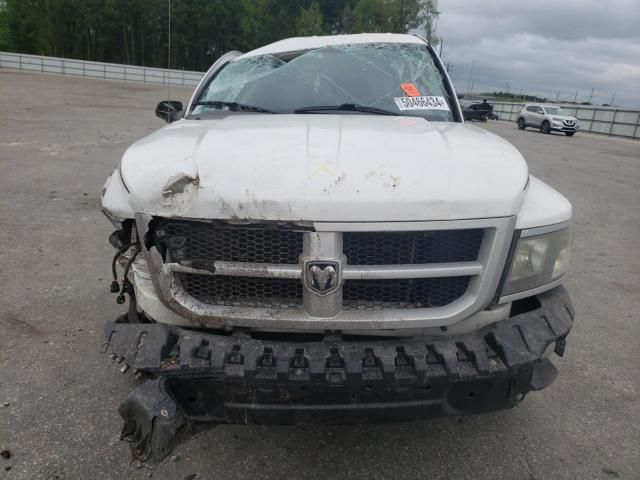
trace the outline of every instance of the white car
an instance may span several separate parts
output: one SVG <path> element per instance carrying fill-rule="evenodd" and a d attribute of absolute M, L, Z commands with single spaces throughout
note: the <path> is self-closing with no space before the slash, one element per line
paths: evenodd
<path fill-rule="evenodd" d="M 516 406 L 530 391 L 547 387 L 557 375 L 551 357 L 563 354 L 575 312 L 562 282 L 567 271 L 571 244 L 571 205 L 563 196 L 530 174 L 522 155 L 504 139 L 465 122 L 450 79 L 432 47 L 416 35 L 364 34 L 286 39 L 243 54 L 234 51 L 222 57 L 207 72 L 185 108 L 178 102 L 161 102 L 156 112 L 170 124 L 130 146 L 105 185 L 102 209 L 117 228 L 110 239 L 115 248 L 113 288 L 122 304 L 128 299 L 129 312 L 107 325 L 102 346 L 123 370 L 146 376 L 119 409 L 125 420 L 124 436 L 133 442 L 135 454 L 152 462 L 162 459 L 179 438 L 214 423 L 341 423 L 385 421 L 483 412 Z"/>
<path fill-rule="evenodd" d="M 519 114 L 517 120 L 518 129 L 523 130 L 527 127 L 539 128 L 542 133 L 548 134 L 554 131 L 563 132 L 568 136 L 573 136 L 579 129 L 579 121 L 574 117 L 566 113 L 561 107 L 554 105 L 532 104 L 525 104 Z"/>

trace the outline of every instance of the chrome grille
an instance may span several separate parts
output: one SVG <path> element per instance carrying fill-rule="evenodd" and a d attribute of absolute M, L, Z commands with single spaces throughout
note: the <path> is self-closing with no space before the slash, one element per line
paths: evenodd
<path fill-rule="evenodd" d="M 221 261 L 284 264 L 298 264 L 298 256 L 302 253 L 303 232 L 288 229 L 259 226 L 246 226 L 190 221 L 175 221 L 171 220 L 163 223 L 157 228 L 159 238 L 163 240 L 173 261 Z"/>
<path fill-rule="evenodd" d="M 242 325 L 281 327 L 280 321 L 304 322 L 310 329 L 321 319 L 342 329 L 359 328 L 348 323 L 351 319 L 361 322 L 415 321 L 433 325 L 441 307 L 448 320 L 479 304 L 486 305 L 498 286 L 492 283 L 505 258 L 513 228 L 514 218 L 460 221 L 467 225 L 453 231 L 447 222 L 430 222 L 374 224 L 365 231 L 358 230 L 366 225 L 344 225 L 319 223 L 313 232 L 303 226 L 273 222 L 235 225 L 226 222 L 144 217 L 146 222 L 141 224 L 141 234 L 156 247 L 144 254 L 153 264 L 150 269 L 156 287 L 167 300 L 171 308 L 186 316 L 219 322 L 221 318 L 242 319 Z M 339 266 L 338 287 L 326 293 L 312 291 L 308 286 L 307 264 L 315 262 L 320 263 L 333 260 Z M 500 252 L 492 256 L 498 232 L 500 232 Z"/>
<path fill-rule="evenodd" d="M 182 288 L 198 301 L 212 305 L 234 306 L 268 308 L 276 309 L 285 308 L 302 308 L 302 285 L 300 280 L 294 279 L 264 278 L 257 278 L 230 276 L 212 276 L 180 273 L 175 275 Z"/>
<path fill-rule="evenodd" d="M 355 280 L 346 281 L 343 287 L 343 308 L 364 310 L 422 308 L 442 307 L 451 303 L 463 295 L 467 289 L 470 279 L 467 275 L 459 277 L 453 277 L 409 279 Z"/>
<path fill-rule="evenodd" d="M 478 255 L 483 236 L 483 229 L 465 229 L 461 230 L 391 232 L 344 232 L 343 237 L 343 250 L 347 258 L 347 263 L 351 265 L 380 265 L 445 263 L 471 261 L 476 260 Z"/>

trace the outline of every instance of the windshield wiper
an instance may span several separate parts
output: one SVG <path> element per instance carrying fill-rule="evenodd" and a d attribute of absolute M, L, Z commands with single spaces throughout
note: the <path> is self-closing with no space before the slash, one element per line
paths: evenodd
<path fill-rule="evenodd" d="M 352 103 L 346 103 L 339 105 L 324 105 L 303 107 L 294 110 L 294 113 L 298 114 L 303 113 L 310 113 L 326 111 L 349 111 L 385 115 L 399 115 L 398 113 L 373 107 L 364 106 Z"/>
<path fill-rule="evenodd" d="M 262 113 L 268 113 L 272 114 L 276 112 L 260 107 L 233 102 L 219 101 L 201 101 L 193 103 L 193 106 L 209 106 L 221 108 L 226 107 L 232 111 L 248 111 Z"/>

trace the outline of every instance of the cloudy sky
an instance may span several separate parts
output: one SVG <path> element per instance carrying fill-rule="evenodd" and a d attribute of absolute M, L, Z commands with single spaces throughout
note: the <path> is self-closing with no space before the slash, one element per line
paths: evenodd
<path fill-rule="evenodd" d="M 531 1 L 509 0 L 440 0 L 441 15 L 437 27 L 437 34 L 444 38 L 442 54 L 444 61 L 453 65 L 451 75 L 458 91 L 463 93 L 469 88 L 472 66 L 473 91 L 504 90 L 508 81 L 510 91 L 542 94 L 553 100 L 559 91 L 560 99 L 573 99 L 577 92 L 578 101 L 587 101 L 593 89 L 593 103 L 609 103 L 615 93 L 614 105 L 640 108 L 640 0 L 535 0 Z"/>

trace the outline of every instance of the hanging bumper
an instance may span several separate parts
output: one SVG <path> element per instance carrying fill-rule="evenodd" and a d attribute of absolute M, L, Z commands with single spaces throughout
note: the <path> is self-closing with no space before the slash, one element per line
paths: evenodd
<path fill-rule="evenodd" d="M 207 426 L 223 423 L 293 424 L 306 423 L 363 423 L 398 421 L 485 412 L 514 407 L 530 391 L 543 389 L 555 379 L 558 372 L 547 357 L 551 351 L 562 356 L 575 313 L 565 288 L 559 287 L 538 296 L 540 307 L 464 335 L 361 340 L 349 337 L 327 336 L 316 342 L 257 340 L 247 334 L 223 335 L 159 324 L 131 324 L 111 322 L 106 328 L 101 349 L 126 369 L 150 375 L 154 378 L 140 384 L 121 405 L 120 412 L 125 421 L 123 436 L 132 442 L 134 452 L 139 458 L 153 462 L 163 459 L 176 443 Z"/>

